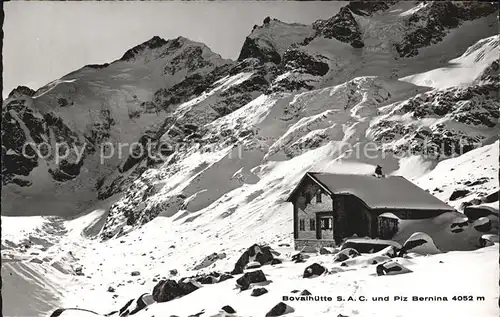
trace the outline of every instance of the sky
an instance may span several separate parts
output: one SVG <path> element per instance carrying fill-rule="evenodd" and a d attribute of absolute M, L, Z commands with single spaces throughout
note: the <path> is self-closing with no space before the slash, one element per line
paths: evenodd
<path fill-rule="evenodd" d="M 251 32 L 253 25 L 261 25 L 264 18 L 268 16 L 282 21 L 309 24 L 318 19 L 324 19 L 335 15 L 343 4 L 338 2 L 251 1 L 190 2 L 86 2 L 76 2 L 15 1 L 4 3 L 3 82 L 3 93 L 4 99 L 11 90 L 19 85 L 24 85 L 36 90 L 46 84 L 88 64 L 111 62 L 121 57 L 126 50 L 151 38 L 156 35 L 166 39 L 183 36 L 195 41 L 202 42 L 224 58 L 236 59 L 246 36 Z"/>

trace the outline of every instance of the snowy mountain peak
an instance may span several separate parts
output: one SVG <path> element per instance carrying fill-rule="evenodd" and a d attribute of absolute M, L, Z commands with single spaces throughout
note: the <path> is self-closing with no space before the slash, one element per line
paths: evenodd
<path fill-rule="evenodd" d="M 159 36 L 155 36 L 149 40 L 134 47 L 125 52 L 125 53 L 120 60 L 123 61 L 128 61 L 132 59 L 141 53 L 148 49 L 153 49 L 161 47 L 167 44 L 168 42 L 162 38 L 159 37 Z"/>
<path fill-rule="evenodd" d="M 307 38 L 315 34 L 312 26 L 295 23 L 287 23 L 274 19 L 266 18 L 262 26 L 255 26 L 251 34 L 246 38 L 237 61 L 241 61 L 247 58 L 257 58 L 263 62 L 272 62 L 279 65 L 281 58 L 285 51 L 291 46 L 302 42 Z"/>

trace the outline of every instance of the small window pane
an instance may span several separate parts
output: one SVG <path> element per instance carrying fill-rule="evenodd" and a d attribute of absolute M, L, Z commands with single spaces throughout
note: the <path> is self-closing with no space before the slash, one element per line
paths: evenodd
<path fill-rule="evenodd" d="M 315 219 L 310 219 L 310 230 L 312 231 L 316 230 L 315 221 Z"/>

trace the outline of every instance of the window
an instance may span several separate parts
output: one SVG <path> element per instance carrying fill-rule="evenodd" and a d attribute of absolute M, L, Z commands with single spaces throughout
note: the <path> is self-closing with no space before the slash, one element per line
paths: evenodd
<path fill-rule="evenodd" d="M 309 220 L 310 228 L 311 231 L 315 231 L 316 229 L 315 219 L 311 219 Z"/>
<path fill-rule="evenodd" d="M 321 221 L 321 229 L 324 230 L 328 230 L 332 229 L 332 218 L 322 218 Z"/>
<path fill-rule="evenodd" d="M 299 230 L 301 231 L 305 231 L 305 221 L 304 219 L 300 219 L 299 224 Z"/>
<path fill-rule="evenodd" d="M 322 201 L 322 194 L 320 190 L 318 190 L 318 192 L 316 194 L 316 203 L 321 203 Z"/>

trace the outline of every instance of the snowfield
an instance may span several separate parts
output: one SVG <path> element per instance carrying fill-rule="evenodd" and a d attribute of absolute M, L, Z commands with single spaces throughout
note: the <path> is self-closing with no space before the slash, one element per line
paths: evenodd
<path fill-rule="evenodd" d="M 498 171 L 499 145 L 498 9 L 487 3 L 347 3 L 333 18 L 305 25 L 267 19 L 250 31 L 237 62 L 224 59 L 204 45 L 182 37 L 170 40 L 155 37 L 127 51 L 121 59 L 104 65 L 87 65 L 35 91 L 23 86 L 12 92 L 2 106 L 2 235 L 1 239 L 3 316 L 50 316 L 57 308 L 70 308 L 53 317 L 101 316 L 180 317 L 338 316 L 419 316 L 499 316 L 498 271 Z M 352 191 L 349 181 L 359 175 L 372 175 L 376 165 L 382 165 L 386 178 L 366 182 L 370 199 L 384 207 L 382 182 L 406 178 L 430 194 L 410 201 L 403 185 L 393 195 L 402 206 L 423 207 L 431 203 L 448 204 L 450 211 L 430 219 L 408 220 L 385 214 L 397 222 L 398 231 L 391 241 L 352 236 L 346 244 L 309 254 L 293 249 L 293 206 L 285 200 L 306 172 L 348 174 L 337 188 Z M 26 141 L 34 144 L 66 142 L 73 147 L 67 160 L 56 162 L 55 154 L 27 159 L 21 154 Z M 100 150 L 105 142 L 150 145 L 160 156 L 133 155 L 133 151 L 101 161 Z M 141 309 L 141 298 L 148 298 L 148 306 Z"/>

